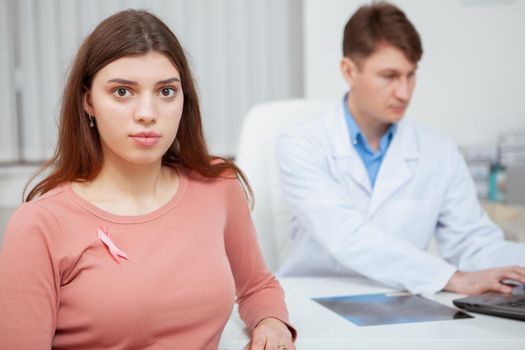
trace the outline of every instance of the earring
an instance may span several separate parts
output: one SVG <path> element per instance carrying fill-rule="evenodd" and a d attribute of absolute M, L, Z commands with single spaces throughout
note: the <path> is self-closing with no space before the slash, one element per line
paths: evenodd
<path fill-rule="evenodd" d="M 94 116 L 90 115 L 89 116 L 89 121 L 90 121 L 89 125 L 92 129 L 95 125 L 94 122 Z"/>

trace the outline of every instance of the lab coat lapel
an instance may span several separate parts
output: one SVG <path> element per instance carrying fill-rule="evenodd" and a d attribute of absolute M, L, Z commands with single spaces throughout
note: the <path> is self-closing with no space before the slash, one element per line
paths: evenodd
<path fill-rule="evenodd" d="M 354 147 L 352 146 L 348 130 L 344 116 L 342 106 L 341 106 L 329 121 L 328 129 L 333 141 L 332 140 L 333 150 L 333 160 L 338 168 L 343 172 L 346 182 L 348 178 L 356 183 L 370 195 L 372 193 L 372 189 L 366 168 Z"/>
<path fill-rule="evenodd" d="M 371 215 L 376 211 L 391 197 L 399 190 L 410 181 L 413 176 L 413 172 L 415 168 L 412 163 L 418 159 L 419 154 L 417 137 L 415 128 L 411 121 L 403 121 L 399 123 L 398 128 L 386 153 L 378 173 L 373 191 L 369 209 L 369 215 Z"/>

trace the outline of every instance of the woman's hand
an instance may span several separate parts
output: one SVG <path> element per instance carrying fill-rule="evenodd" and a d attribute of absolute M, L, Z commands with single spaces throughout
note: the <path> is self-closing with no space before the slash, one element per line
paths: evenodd
<path fill-rule="evenodd" d="M 266 318 L 259 322 L 252 334 L 252 338 L 249 344 L 243 349 L 248 350 L 295 350 L 295 347 L 292 341 L 292 335 L 286 324 L 279 320 L 274 318 Z"/>

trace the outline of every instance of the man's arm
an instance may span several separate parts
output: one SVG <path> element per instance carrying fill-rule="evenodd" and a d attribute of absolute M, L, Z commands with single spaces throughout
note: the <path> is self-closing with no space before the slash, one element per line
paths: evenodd
<path fill-rule="evenodd" d="M 367 277 L 398 288 L 405 288 L 414 293 L 433 293 L 442 289 L 457 269 L 439 258 L 417 248 L 408 242 L 388 235 L 368 220 L 365 214 L 355 207 L 354 200 L 344 186 L 331 177 L 326 160 L 326 156 L 322 146 L 313 144 L 304 137 L 291 136 L 287 134 L 280 137 L 278 141 L 277 153 L 284 193 L 292 212 L 310 235 L 343 265 Z"/>
<path fill-rule="evenodd" d="M 448 282 L 444 289 L 449 291 L 471 295 L 491 291 L 509 294 L 512 292 L 512 285 L 503 283 L 504 280 L 512 280 L 523 283 L 525 284 L 525 268 L 518 266 L 509 266 L 507 267 L 488 269 L 472 272 L 465 272 L 457 271 Z"/>
<path fill-rule="evenodd" d="M 525 283 L 525 244 L 521 243 L 505 241 L 501 230 L 490 220 L 481 207 L 477 198 L 475 187 L 465 162 L 455 145 L 451 144 L 448 151 L 448 159 L 451 166 L 449 173 L 449 185 L 445 194 L 440 214 L 436 237 L 442 255 L 446 260 L 459 267 L 459 270 L 447 284 L 445 289 L 465 294 L 477 294 L 487 291 L 493 291 L 509 293 L 512 289 L 500 282 L 505 279 L 513 279 Z"/>

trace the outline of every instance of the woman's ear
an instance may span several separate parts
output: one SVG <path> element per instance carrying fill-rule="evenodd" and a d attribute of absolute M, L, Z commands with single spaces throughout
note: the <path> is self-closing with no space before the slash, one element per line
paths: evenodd
<path fill-rule="evenodd" d="M 89 91 L 88 91 L 84 94 L 83 101 L 83 107 L 86 113 L 91 116 L 95 116 L 96 114 L 92 105 L 91 99 L 91 95 Z"/>

